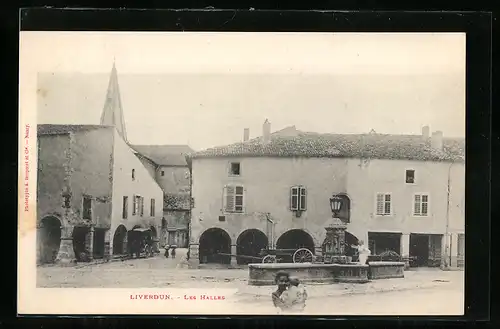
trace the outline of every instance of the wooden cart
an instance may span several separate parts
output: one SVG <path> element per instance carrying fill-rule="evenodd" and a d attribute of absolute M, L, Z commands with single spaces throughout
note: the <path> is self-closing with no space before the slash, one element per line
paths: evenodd
<path fill-rule="evenodd" d="M 297 249 L 262 249 L 258 256 L 241 255 L 237 255 L 224 253 L 219 253 L 217 255 L 234 257 L 244 259 L 251 259 L 257 262 L 268 263 L 278 263 L 289 260 L 291 259 L 293 263 L 304 263 L 313 262 L 314 255 L 309 249 L 305 248 L 301 248 Z"/>

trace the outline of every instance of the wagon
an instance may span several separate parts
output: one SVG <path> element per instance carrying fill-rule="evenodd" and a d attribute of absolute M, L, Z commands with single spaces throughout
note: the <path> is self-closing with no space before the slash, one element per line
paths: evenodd
<path fill-rule="evenodd" d="M 257 262 L 268 263 L 279 263 L 291 259 L 293 263 L 303 263 L 312 262 L 314 258 L 313 253 L 309 249 L 305 248 L 300 248 L 298 249 L 262 249 L 259 254 L 259 256 L 241 255 L 237 255 L 224 253 L 220 253 L 217 255 L 234 257 L 242 259 L 251 259 Z"/>

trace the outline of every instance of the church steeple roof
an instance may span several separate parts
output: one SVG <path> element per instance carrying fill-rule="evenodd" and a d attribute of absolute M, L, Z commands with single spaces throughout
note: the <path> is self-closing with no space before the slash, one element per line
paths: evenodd
<path fill-rule="evenodd" d="M 128 143 L 125 124 L 121 99 L 120 94 L 117 72 L 116 67 L 113 61 L 113 66 L 111 72 L 106 98 L 103 110 L 100 121 L 101 125 L 115 126 L 115 127 L 122 138 Z"/>

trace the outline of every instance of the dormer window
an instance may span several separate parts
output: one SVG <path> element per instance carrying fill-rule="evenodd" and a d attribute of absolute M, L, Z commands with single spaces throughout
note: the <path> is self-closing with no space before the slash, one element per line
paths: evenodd
<path fill-rule="evenodd" d="M 406 174 L 405 178 L 406 184 L 414 184 L 415 182 L 415 170 L 411 169 L 407 169 L 409 170 L 406 170 Z"/>
<path fill-rule="evenodd" d="M 232 176 L 240 176 L 241 172 L 241 167 L 239 162 L 231 162 L 230 165 L 230 173 L 228 173 Z"/>

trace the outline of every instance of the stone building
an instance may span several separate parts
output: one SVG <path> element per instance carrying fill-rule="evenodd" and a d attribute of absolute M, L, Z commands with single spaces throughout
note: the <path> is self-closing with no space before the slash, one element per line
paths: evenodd
<path fill-rule="evenodd" d="M 191 204 L 190 191 L 190 173 L 185 156 L 193 151 L 188 145 L 132 145 L 138 156 L 144 164 L 164 192 L 162 231 L 160 243 L 161 246 L 170 245 L 176 245 L 185 249 L 188 245 L 188 229 L 189 225 Z"/>
<path fill-rule="evenodd" d="M 128 232 L 138 227 L 151 229 L 154 240 L 165 241 L 168 217 L 175 218 L 171 222 L 180 245 L 186 244 L 187 234 L 189 207 L 184 206 L 164 210 L 166 195 L 189 195 L 189 171 L 183 154 L 192 151 L 186 146 L 134 146 L 128 141 L 116 68 L 113 64 L 99 125 L 38 125 L 38 215 L 37 262 L 72 261 L 85 251 L 93 258 L 125 254 L 131 245 Z"/>
<path fill-rule="evenodd" d="M 163 192 L 131 150 L 117 129 L 100 125 L 49 125 L 38 125 L 37 228 L 37 263 L 42 264 L 56 261 L 71 262 L 82 259 L 82 253 L 88 255 L 90 259 L 107 257 L 128 253 L 128 232 L 138 227 L 151 229 L 154 238 L 159 234 L 161 227 Z"/>
<path fill-rule="evenodd" d="M 429 127 L 424 127 L 421 135 L 393 135 L 379 134 L 373 131 L 367 134 L 323 134 L 303 132 L 292 126 L 271 134 L 271 124 L 266 120 L 260 137 L 249 140 L 249 131 L 245 129 L 242 142 L 197 152 L 188 157 L 192 173 L 192 194 L 194 205 L 191 216 L 190 254 L 192 263 L 220 262 L 225 263 L 236 262 L 236 257 L 221 257 L 218 253 L 245 255 L 256 255 L 261 248 L 289 249 L 304 247 L 320 255 L 327 227 L 332 218 L 329 200 L 333 194 L 343 199 L 339 216 L 347 225 L 347 245 L 364 240 L 376 255 L 389 249 L 407 258 L 414 259 L 415 266 L 462 265 L 464 257 L 464 196 L 465 192 L 464 139 L 447 138 L 440 132 L 430 133 Z"/>

